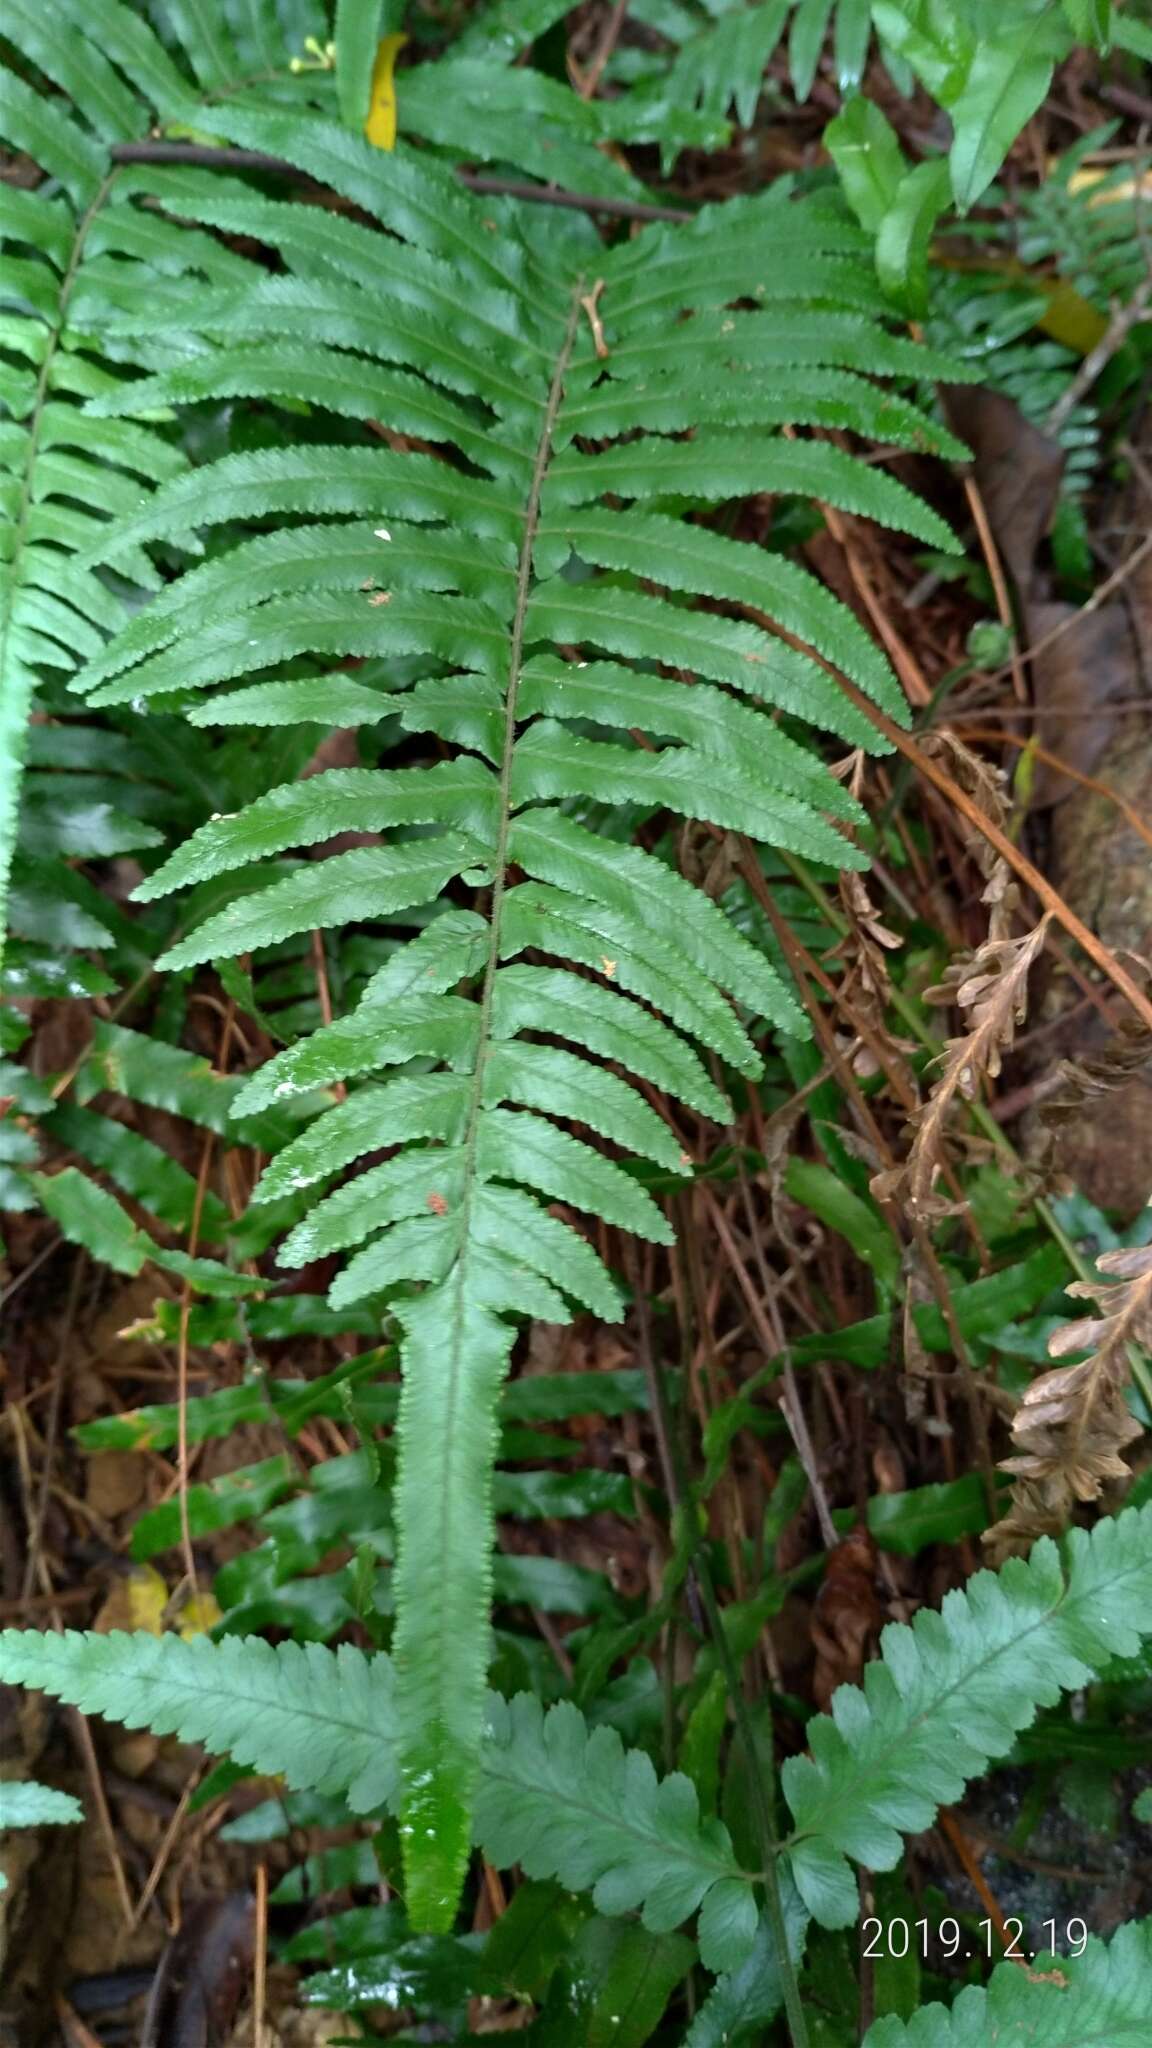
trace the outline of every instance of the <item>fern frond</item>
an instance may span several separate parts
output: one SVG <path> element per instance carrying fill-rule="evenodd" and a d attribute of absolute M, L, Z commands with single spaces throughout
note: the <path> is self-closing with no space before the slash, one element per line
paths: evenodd
<path fill-rule="evenodd" d="M 1009 1961 L 999 1964 L 986 1987 L 970 1986 L 961 1992 L 950 2009 L 936 2002 L 919 2009 L 908 2021 L 890 2017 L 875 2021 L 864 2038 L 864 2048 L 982 2048 L 994 2040 L 1017 2041 L 1031 2048 L 1092 2048 L 1105 2041 L 1109 2048 L 1136 2048 L 1148 2038 L 1152 2020 L 1152 1920 L 1121 1926 L 1107 1943 L 1091 1936 L 1080 1956 L 1040 1957 L 1029 1970 Z"/>
<path fill-rule="evenodd" d="M 58 1790 L 33 1781 L 0 1780 L 0 1830 L 80 1822 L 83 1818 L 83 1810 L 75 1798 Z"/>
<path fill-rule="evenodd" d="M 1025 1389 L 1012 1424 L 1013 1455 L 1001 1464 L 1015 1476 L 1010 1512 L 983 1535 L 994 1559 L 1026 1545 L 1041 1533 L 1057 1534 L 1065 1525 L 1076 1502 L 1098 1499 L 1105 1480 L 1128 1480 L 1129 1469 L 1120 1454 L 1142 1431 L 1124 1398 L 1132 1372 L 1132 1349 L 1147 1350 L 1152 1344 L 1152 1249 L 1139 1246 L 1106 1252 L 1097 1259 L 1098 1280 L 1069 1282 L 1067 1294 L 1096 1301 L 1097 1314 L 1061 1325 L 1049 1339 L 1048 1351 L 1054 1359 L 1087 1350 L 1087 1359 L 1040 1374 Z"/>
<path fill-rule="evenodd" d="M 595 1906 L 609 1915 L 641 1909 L 644 1924 L 653 1932 L 671 1931 L 702 1905 L 700 1935 L 702 1961 L 714 1971 L 730 1968 L 743 1959 L 754 1940 L 757 1914 L 754 1893 L 736 1864 L 727 1830 L 716 1819 L 701 1822 L 694 1785 L 680 1772 L 660 1780 L 644 1751 L 626 1751 L 615 1730 L 605 1726 L 591 1731 L 575 1707 L 563 1702 L 546 1714 L 533 1696 L 524 1693 L 509 1703 L 491 1696 L 475 1831 L 489 1858 L 501 1868 L 516 1863 L 531 1877 L 555 1877 L 571 1889 L 591 1889 Z"/>
<path fill-rule="evenodd" d="M 8 1683 L 31 1686 L 128 1726 L 177 1736 L 267 1774 L 284 1776 L 291 1788 L 342 1791 L 355 1812 L 367 1812 L 394 1799 L 396 1790 L 392 1667 L 385 1657 L 368 1658 L 348 1645 L 334 1652 L 287 1642 L 274 1648 L 258 1639 L 192 1637 L 188 1642 L 172 1634 L 5 1631 L 0 1634 L 0 1665 Z"/>
<path fill-rule="evenodd" d="M 397 1519 L 397 1708 L 411 1908 L 418 1923 L 447 1925 L 466 1856 L 483 1707 L 496 1402 L 519 1316 L 567 1317 L 569 1299 L 614 1311 L 617 1291 L 596 1254 L 546 1202 L 667 1242 L 664 1214 L 633 1172 L 562 1125 L 573 1122 L 673 1171 L 687 1162 L 635 1081 L 725 1119 L 728 1103 L 687 1038 L 753 1075 L 758 1056 L 736 1007 L 801 1032 L 804 1018 L 770 962 L 660 854 L 603 837 L 585 822 L 589 800 L 658 819 L 668 809 L 845 867 L 863 859 L 838 827 L 860 814 L 803 735 L 813 725 L 867 745 L 871 732 L 826 666 L 839 662 L 898 717 L 895 682 L 848 612 L 802 572 L 676 515 L 758 490 L 807 493 L 947 544 L 947 530 L 897 482 L 825 441 L 710 425 L 699 394 L 724 365 L 735 389 L 755 393 L 768 360 L 845 372 L 863 419 L 886 404 L 874 375 L 930 375 L 928 354 L 877 329 L 866 245 L 837 209 L 772 195 L 612 250 L 577 235 L 542 258 L 514 227 L 496 237 L 444 169 L 400 146 L 386 157 L 329 121 L 229 105 L 212 109 L 214 130 L 321 176 L 387 233 L 295 206 L 180 173 L 163 202 L 200 231 L 247 227 L 276 253 L 278 274 L 126 293 L 104 272 L 93 282 L 91 316 L 150 352 L 153 372 L 98 400 L 108 420 L 225 389 L 298 401 L 432 444 L 435 453 L 316 440 L 225 457 L 167 481 L 95 539 L 89 559 L 120 563 L 163 541 L 194 558 L 212 529 L 213 558 L 175 581 L 90 660 L 83 683 L 98 706 L 196 693 L 195 721 L 397 718 L 462 756 L 420 767 L 321 774 L 202 827 L 144 886 L 147 898 L 228 874 L 247 885 L 164 956 L 177 969 L 355 923 L 398 917 L 480 890 L 398 952 L 352 1011 L 276 1055 L 235 1101 L 245 1116 L 331 1085 L 369 1081 L 289 1143 L 265 1174 L 260 1199 L 316 1184 L 323 1201 L 293 1234 L 288 1257 L 355 1247 L 330 1296 L 335 1306 L 385 1297 L 405 1335 Z M 313 861 L 287 859 L 352 829 L 387 841 Z M 649 431 L 642 406 L 655 391 L 669 395 L 675 429 Z M 344 1189 L 333 1184 L 356 1158 L 408 1147 Z M 617 411 L 597 433 L 580 411 L 608 395 Z M 373 664 L 362 678 L 308 673 L 350 659 Z M 725 312 L 726 297 L 759 295 L 762 312 Z"/>
<path fill-rule="evenodd" d="M 945 982 L 927 993 L 929 1001 L 956 1005 L 969 1028 L 947 1041 L 943 1055 L 943 1069 L 933 1085 L 927 1101 L 913 1119 L 913 1138 L 907 1162 L 875 1177 L 871 1186 L 880 1199 L 902 1199 L 916 1219 L 936 1218 L 952 1212 L 948 1201 L 933 1190 L 942 1162 L 942 1143 L 948 1112 L 957 1097 L 973 1099 L 985 1074 L 995 1078 L 1027 1011 L 1029 975 L 1045 943 L 1049 919 L 1046 915 L 1032 930 L 1018 936 L 990 936 L 970 955 L 949 964 Z"/>
<path fill-rule="evenodd" d="M 901 1836 L 927 1828 L 938 1807 L 958 1800 L 966 1782 L 1008 1752 L 1018 1731 L 1031 1723 L 1039 1707 L 1084 1684 L 1118 1655 L 1131 1655 L 1152 1628 L 1152 1513 L 1152 1506 L 1099 1521 L 1091 1532 L 1071 1531 L 1064 1559 L 1048 1537 L 1037 1543 L 1027 1561 L 1013 1557 L 997 1575 L 984 1570 L 947 1596 L 939 1612 L 922 1610 L 911 1626 L 891 1626 L 883 1632 L 880 1657 L 866 1668 L 863 1687 L 843 1686 L 833 1696 L 831 1712 L 808 1722 L 809 1755 L 785 1761 L 781 1781 L 796 1827 L 783 1849 L 798 1889 L 814 1917 L 827 1926 L 848 1926 L 858 1915 L 858 1892 L 848 1857 L 876 1870 L 892 1869 L 902 1854 Z"/>
<path fill-rule="evenodd" d="M 700 1818 L 694 1786 L 679 1772 L 660 1780 L 645 1752 L 626 1749 L 611 1727 L 592 1729 L 568 1702 L 545 1712 L 531 1694 L 508 1701 L 489 1693 L 482 1728 L 474 1834 L 491 1861 L 504 1868 L 518 1862 L 529 1875 L 558 1875 L 567 1886 L 592 1887 L 599 1910 L 613 1914 L 637 1911 L 652 1931 L 671 1930 L 700 1908 L 701 1956 L 715 1971 L 736 1966 L 753 1944 L 757 1912 L 751 1877 L 740 1869 L 724 1824 Z M 159 1636 L 10 1630 L 0 1633 L 0 1672 L 5 1682 L 36 1688 L 127 1725 L 173 1734 L 270 1775 L 282 1775 L 293 1789 L 345 1793 L 355 1813 L 398 1802 L 394 1660 L 342 1645 L 335 1653 L 316 1644 L 270 1646 L 258 1639 Z"/>

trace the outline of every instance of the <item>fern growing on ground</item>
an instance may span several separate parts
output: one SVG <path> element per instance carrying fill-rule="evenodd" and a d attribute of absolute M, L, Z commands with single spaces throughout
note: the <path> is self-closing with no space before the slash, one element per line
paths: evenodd
<path fill-rule="evenodd" d="M 728 1103 L 690 1042 L 753 1075 L 758 1055 L 728 1000 L 795 1033 L 803 1020 L 775 969 L 657 853 L 589 830 L 588 803 L 665 808 L 843 867 L 863 860 L 845 833 L 862 814 L 799 735 L 811 724 L 866 746 L 874 731 L 822 662 L 836 663 L 892 713 L 900 708 L 886 665 L 851 616 L 799 569 L 683 518 L 681 509 L 762 491 L 808 494 L 950 546 L 948 530 L 902 486 L 824 439 L 786 439 L 778 425 L 837 423 L 916 445 L 943 439 L 908 400 L 874 384 L 945 368 L 911 343 L 875 330 L 879 304 L 860 237 L 834 205 L 773 193 L 612 249 L 578 225 L 541 255 L 508 212 L 498 236 L 447 171 L 400 149 L 388 159 L 321 119 L 224 107 L 212 119 L 233 144 L 297 163 L 389 228 L 387 235 L 192 169 L 150 175 L 150 188 L 181 221 L 259 236 L 283 261 L 216 288 L 159 281 L 130 301 L 97 286 L 88 309 L 111 339 L 129 329 L 162 367 L 94 398 L 100 418 L 146 413 L 213 393 L 290 399 L 435 444 L 438 456 L 344 439 L 235 455 L 170 480 L 88 552 L 114 566 L 157 543 L 269 528 L 189 568 L 85 666 L 89 705 L 190 702 L 193 722 L 373 725 L 386 715 L 455 751 L 430 766 L 329 771 L 201 827 L 138 892 L 150 900 L 355 831 L 394 836 L 328 859 L 272 867 L 165 955 L 175 969 L 443 901 L 445 909 L 379 971 L 355 1010 L 277 1055 L 237 1096 L 239 1114 L 399 1068 L 332 1107 L 274 1160 L 256 1200 L 315 1187 L 322 1198 L 285 1248 L 293 1263 L 361 1244 L 331 1291 L 334 1307 L 385 1298 L 404 1332 L 396 1563 L 398 1722 L 415 1911 L 439 1925 L 451 1914 L 464 1867 L 486 1664 L 493 1414 L 519 1314 L 563 1321 L 571 1298 L 611 1317 L 620 1295 L 593 1249 L 539 1197 L 667 1242 L 668 1224 L 637 1176 L 550 1119 L 575 1120 L 673 1176 L 689 1165 L 681 1142 L 612 1064 L 723 1122 Z M 381 1144 L 404 1149 L 341 1189 L 332 1180 Z M 372 663 L 358 674 L 317 672 L 315 657 Z M 750 621 L 766 614 L 816 654 Z M 515 963 L 529 949 L 566 965 Z"/>

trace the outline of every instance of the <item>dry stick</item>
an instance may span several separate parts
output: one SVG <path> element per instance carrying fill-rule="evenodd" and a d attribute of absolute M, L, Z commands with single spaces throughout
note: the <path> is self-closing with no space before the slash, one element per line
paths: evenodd
<path fill-rule="evenodd" d="M 859 563 L 852 547 L 848 525 L 836 508 L 822 503 L 821 509 L 829 531 L 843 551 L 855 588 L 896 669 L 909 701 L 917 707 L 931 704 L 933 693 L 918 662 L 892 626 Z M 797 438 L 786 429 L 789 438 Z"/>
<path fill-rule="evenodd" d="M 819 1476 L 815 1452 L 802 1402 L 800 1389 L 778 1309 L 774 1300 L 770 1274 L 765 1259 L 747 1175 L 741 1163 L 738 1169 L 739 1184 L 753 1252 L 761 1281 L 765 1316 L 771 1327 L 774 1354 L 781 1358 L 784 1390 L 780 1406 L 807 1478 L 825 1548 L 830 1550 L 837 1547 L 838 1538 L 826 1494 Z"/>
<path fill-rule="evenodd" d="M 985 1879 L 962 1831 L 951 1813 L 945 1810 L 939 1814 L 939 1824 L 955 1853 L 968 1879 L 989 1916 L 1004 1947 L 1006 1960 L 1012 1961 L 1027 1972 L 1027 1965 L 1023 1958 L 1011 1953 L 1014 1943 L 1001 1909 Z"/>
<path fill-rule="evenodd" d="M 616 0 L 607 23 L 600 44 L 578 89 L 580 98 L 589 100 L 594 96 L 606 67 L 614 51 L 622 29 L 630 0 Z"/>
<path fill-rule="evenodd" d="M 44 1461 L 35 1509 L 30 1522 L 28 1548 L 22 1587 L 22 1599 L 26 1602 L 31 1596 L 35 1579 L 39 1576 L 42 1559 L 43 1531 L 51 1483 L 52 1466 L 58 1437 L 67 1351 L 75 1318 L 81 1278 L 86 1254 L 81 1250 L 74 1261 L 53 1370 L 50 1405 L 44 1440 Z"/>
<path fill-rule="evenodd" d="M 1152 293 L 1152 276 L 1148 276 L 1142 282 L 1127 305 L 1114 312 L 1103 336 L 1083 359 L 1076 373 L 1043 422 L 1043 431 L 1050 436 L 1057 434 L 1075 407 L 1088 392 L 1126 340 L 1134 327 L 1149 319 L 1148 301 Z"/>
<path fill-rule="evenodd" d="M 130 1932 L 133 1926 L 133 1905 L 122 1861 L 117 1846 L 110 1812 L 88 1720 L 78 1708 L 68 1708 L 67 1715 L 73 1735 L 82 1754 L 101 1831 L 112 1868 L 114 1881 L 125 1927 Z M 60 1629 L 59 1617 L 54 1617 L 55 1628 Z"/>
<path fill-rule="evenodd" d="M 536 203 L 638 221 L 688 222 L 696 217 L 690 210 L 616 197 L 595 195 L 459 170 L 455 173 L 463 185 L 478 194 L 507 196 Z M 113 164 L 167 164 L 249 171 L 270 175 L 305 179 L 317 183 L 305 169 L 273 155 L 239 148 L 157 140 L 144 142 L 114 144 L 109 152 Z"/>
<path fill-rule="evenodd" d="M 841 1056 L 833 1034 L 816 1001 L 808 995 L 807 977 L 815 977 L 834 1003 L 841 1003 L 841 992 L 797 939 L 774 904 L 749 841 L 742 844 L 741 865 L 747 881 L 769 917 L 812 1020 L 814 1031 L 835 1071 L 857 1121 L 881 1160 L 891 1166 L 892 1156 L 883 1135 Z M 948 1331 L 963 1383 L 989 1511 L 995 1512 L 995 1470 L 979 1381 L 954 1313 L 947 1281 L 923 1224 L 910 1216 L 909 1225 Z"/>
<path fill-rule="evenodd" d="M 265 2020 L 267 1989 L 268 1872 L 266 1864 L 260 1861 L 255 1871 L 256 1915 L 254 1962 L 253 2010 L 253 2048 L 266 2048 Z"/>
<path fill-rule="evenodd" d="M 183 1791 L 159 1845 L 145 1884 L 134 1912 L 132 1922 L 133 1929 L 138 1927 L 154 1896 L 170 1857 L 190 1802 L 203 1774 L 203 1765 L 195 1769 Z"/>
<path fill-rule="evenodd" d="M 87 2027 L 68 2000 L 60 1992 L 54 1995 L 54 2007 L 68 2048 L 102 2048 L 101 2042 Z"/>
<path fill-rule="evenodd" d="M 82 1755 L 101 1832 L 111 1868 L 125 1925 L 131 1930 L 133 1911 L 131 1895 L 117 1846 L 113 1826 L 88 1720 L 78 1708 L 68 1707 L 67 1718 L 73 1737 Z M 58 1634 L 63 1632 L 50 1570 L 40 1545 L 35 1552 L 35 1568 L 50 1607 L 51 1623 Z M 17 1430 L 18 1448 L 27 1456 L 23 1438 Z M 20 1410 L 12 1409 L 12 1418 L 15 1425 Z"/>
<path fill-rule="evenodd" d="M 189 1345 L 189 1333 L 192 1299 L 192 1283 L 185 1279 L 181 1293 L 177 1353 L 178 1456 L 177 1460 L 181 1547 L 186 1577 L 193 1595 L 198 1591 L 198 1580 L 193 1548 L 188 1502 L 189 1494 L 189 1442 L 187 1420 Z M 188 1239 L 188 1256 L 196 1257 L 203 1205 L 215 1142 L 214 1134 L 209 1131 L 204 1140 L 197 1179 L 192 1217 Z"/>
<path fill-rule="evenodd" d="M 1031 737 L 1026 738 L 1013 733 L 1000 733 L 976 726 L 966 726 L 965 731 L 968 738 L 996 744 L 1012 746 L 1029 753 L 1069 779 L 1101 796 L 1118 810 L 1132 830 L 1152 847 L 1152 828 L 1145 823 L 1134 806 L 1110 785 L 1078 770 L 1060 756 L 1041 746 Z M 1151 700 L 1143 699 L 1139 702 L 1144 709 L 1152 709 Z"/>
<path fill-rule="evenodd" d="M 839 1541 L 826 1494 L 818 1473 L 813 1447 L 799 1398 L 794 1374 L 781 1333 L 778 1340 L 761 1299 L 748 1277 L 724 1215 L 710 1188 L 704 1183 L 702 1188 L 715 1230 L 743 1294 L 767 1357 L 782 1356 L 786 1396 L 780 1405 L 812 1494 L 822 1540 L 826 1548 L 834 1549 Z M 753 1218 L 753 1244 L 758 1254 L 759 1246 Z"/>
<path fill-rule="evenodd" d="M 1008 588 L 1000 555 L 979 488 L 971 472 L 964 475 L 964 487 L 993 587 L 999 622 L 1009 636 L 1011 646 L 1010 663 L 1015 697 L 1020 704 L 1028 704 L 1028 692 L 1019 650 L 1018 636 Z"/>
<path fill-rule="evenodd" d="M 1029 664 L 1082 620 L 1100 607 L 1130 576 L 1152 549 L 1152 533 L 1149 533 L 1139 544 L 1121 565 L 1098 586 L 1083 606 L 1055 626 L 1039 640 L 1021 652 L 1019 659 Z M 1012 664 L 1008 663 L 989 674 L 989 681 L 996 681 L 1010 673 Z"/>
<path fill-rule="evenodd" d="M 865 697 L 853 684 L 845 680 L 843 687 L 868 718 L 912 764 L 920 775 L 942 793 L 1007 863 L 1122 994 L 1142 1021 L 1152 1029 L 1152 1003 L 1112 953 L 1070 908 L 1056 889 L 944 769 L 927 756 L 911 737 Z"/>

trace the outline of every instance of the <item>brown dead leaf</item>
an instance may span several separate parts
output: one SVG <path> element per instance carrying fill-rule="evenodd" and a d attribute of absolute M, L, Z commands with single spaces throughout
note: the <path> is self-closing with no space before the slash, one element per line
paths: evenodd
<path fill-rule="evenodd" d="M 1000 555 L 1023 601 L 1027 599 L 1039 546 L 1051 524 L 1064 468 L 1064 451 L 1025 418 L 1015 402 L 1002 393 L 983 386 L 945 386 L 941 392 L 950 426 L 972 451 L 974 475 Z"/>
<path fill-rule="evenodd" d="M 1011 1047 L 1016 1028 L 1026 1014 L 1028 974 L 1043 946 L 1050 917 L 1047 913 L 1033 930 L 1017 938 L 990 936 L 972 955 L 950 964 L 943 985 L 926 993 L 928 1002 L 955 1004 L 970 1026 L 965 1034 L 946 1040 L 943 1070 L 928 1099 L 909 1122 L 914 1135 L 908 1158 L 902 1165 L 873 1177 L 872 1191 L 878 1201 L 904 1200 L 916 1221 L 951 1214 L 954 1206 L 933 1191 L 942 1162 L 942 1146 L 948 1112 L 955 1098 L 975 1099 L 982 1079 L 999 1075 L 1003 1054 Z"/>
<path fill-rule="evenodd" d="M 818 1708 L 826 1710 L 834 1690 L 841 1684 L 857 1681 L 879 1634 L 884 1619 L 876 1588 L 876 1554 L 874 1542 L 866 1528 L 856 1528 L 829 1554 L 825 1575 L 812 1615 L 812 1638 L 817 1652 L 812 1688 Z"/>

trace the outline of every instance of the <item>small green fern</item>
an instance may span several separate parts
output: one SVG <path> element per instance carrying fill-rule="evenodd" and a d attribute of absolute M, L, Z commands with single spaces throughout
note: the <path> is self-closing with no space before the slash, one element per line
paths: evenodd
<path fill-rule="evenodd" d="M 83 1817 L 82 1807 L 72 1796 L 34 1781 L 0 1779 L 0 1830 L 80 1822 Z"/>
<path fill-rule="evenodd" d="M 0 1779 L 0 1834 L 12 1829 L 79 1823 L 84 1819 L 82 1806 L 72 1796 L 34 1781 Z M 9 1881 L 4 1871 L 0 1868 L 0 1894 L 7 1889 Z"/>

